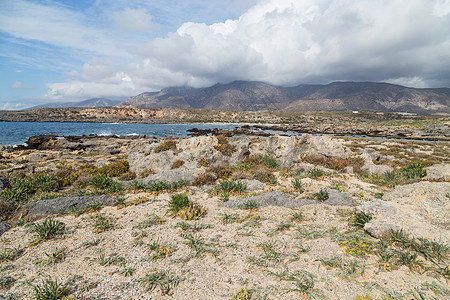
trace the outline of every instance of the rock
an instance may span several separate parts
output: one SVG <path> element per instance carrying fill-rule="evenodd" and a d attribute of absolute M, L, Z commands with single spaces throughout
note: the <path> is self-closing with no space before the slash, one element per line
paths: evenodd
<path fill-rule="evenodd" d="M 435 180 L 450 181 L 450 164 L 437 164 L 426 168 L 427 174 L 424 178 L 424 179 L 429 180 Z"/>
<path fill-rule="evenodd" d="M 373 162 L 372 155 L 368 153 L 364 153 L 360 155 L 364 160 L 365 161 L 364 165 L 361 169 L 370 173 L 374 173 L 381 174 L 389 171 L 393 171 L 393 167 L 386 165 L 376 164 Z"/>
<path fill-rule="evenodd" d="M 250 179 L 252 180 L 246 179 L 245 179 L 241 181 L 247 184 L 247 191 L 265 190 L 266 188 L 270 187 L 265 184 L 255 179 Z"/>
<path fill-rule="evenodd" d="M 8 179 L 6 178 L 4 178 L 0 177 L 0 191 L 1 191 L 7 187 L 8 183 Z"/>
<path fill-rule="evenodd" d="M 390 229 L 400 230 L 401 228 L 406 234 L 417 237 L 422 237 L 447 243 L 450 243 L 450 201 L 449 196 L 450 186 L 450 182 L 428 182 L 425 181 L 403 186 L 398 186 L 392 191 L 383 196 L 383 201 L 379 199 L 373 200 L 362 204 L 357 207 L 357 211 L 361 211 L 373 217 L 371 221 L 365 224 L 365 230 L 375 237 L 379 238 Z"/>
<path fill-rule="evenodd" d="M 4 233 L 10 229 L 10 226 L 7 224 L 3 222 L 0 222 L 0 236 Z"/>
<path fill-rule="evenodd" d="M 290 197 L 286 197 L 283 192 L 279 191 L 271 191 L 273 192 L 264 193 L 256 196 L 244 198 L 234 199 L 228 201 L 222 204 L 222 207 L 237 208 L 245 203 L 249 201 L 256 201 L 260 207 L 274 206 L 291 207 L 298 207 L 310 204 L 317 204 L 318 202 L 313 200 L 307 199 L 295 199 Z"/>
<path fill-rule="evenodd" d="M 103 195 L 99 196 L 67 197 L 63 197 L 52 199 L 45 200 L 41 200 L 31 203 L 27 204 L 19 210 L 19 212 L 15 215 L 21 215 L 25 218 L 30 220 L 34 220 L 48 216 L 60 213 L 69 211 L 75 209 L 81 209 L 93 203 L 99 203 L 103 205 L 113 205 L 116 201 L 115 197 L 107 195 Z"/>
<path fill-rule="evenodd" d="M 355 206 L 355 202 L 350 193 L 346 192 L 342 192 L 334 189 L 330 189 L 329 188 L 325 189 L 328 193 L 329 197 L 324 203 L 329 205 L 338 206 Z"/>
<path fill-rule="evenodd" d="M 143 179 L 143 182 L 158 181 L 166 181 L 170 183 L 176 182 L 181 180 L 185 180 L 191 183 L 198 175 L 204 171 L 204 168 L 188 168 L 183 166 L 176 169 L 171 169 L 159 172 L 155 174 L 150 174 L 147 178 Z"/>
<path fill-rule="evenodd" d="M 56 140 L 56 136 L 57 138 L 59 136 L 55 134 L 48 134 L 50 135 L 45 135 L 33 136 L 28 139 L 26 143 L 28 145 L 27 148 L 34 149 L 44 150 L 45 149 L 51 148 L 51 142 Z"/>

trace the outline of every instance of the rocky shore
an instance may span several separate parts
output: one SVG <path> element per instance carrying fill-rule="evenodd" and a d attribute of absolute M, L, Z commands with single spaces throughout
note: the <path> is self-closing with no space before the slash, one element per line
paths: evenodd
<path fill-rule="evenodd" d="M 450 297 L 449 277 L 450 247 L 450 143 L 401 140 L 378 141 L 370 139 L 310 135 L 283 136 L 285 130 L 301 133 L 306 123 L 273 127 L 245 126 L 235 131 L 191 131 L 192 137 L 159 139 L 146 136 L 121 137 L 109 136 L 60 137 L 53 135 L 31 137 L 25 147 L 0 147 L 0 296 L 6 299 L 39 299 L 38 294 L 51 289 L 67 299 L 342 299 L 442 299 Z M 427 126 L 422 131 L 374 133 L 370 136 L 388 135 L 412 138 L 424 136 Z M 427 136 L 447 136 L 449 130 L 440 122 Z M 328 131 L 320 126 L 308 130 Z M 266 130 L 275 130 L 281 134 L 269 134 Z"/>
<path fill-rule="evenodd" d="M 42 108 L 24 111 L 0 111 L 0 121 L 17 122 L 102 122 L 145 123 L 149 124 L 158 123 L 217 123 L 250 124 L 255 125 L 245 129 L 250 131 L 266 129 L 280 131 L 289 131 L 301 133 L 315 133 L 339 135 L 347 135 L 374 137 L 382 137 L 402 139 L 412 139 L 438 141 L 450 141 L 450 120 L 448 116 L 428 115 L 414 115 L 378 112 L 356 112 L 352 113 L 314 112 L 256 111 L 223 111 L 192 109 L 156 109 L 128 106 L 119 106 L 119 107 L 85 108 Z M 265 126 L 272 123 L 274 126 Z"/>

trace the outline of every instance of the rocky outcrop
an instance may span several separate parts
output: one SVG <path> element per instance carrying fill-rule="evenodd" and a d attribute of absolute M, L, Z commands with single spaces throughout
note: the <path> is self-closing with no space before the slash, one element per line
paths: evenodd
<path fill-rule="evenodd" d="M 450 164 L 437 164 L 426 168 L 427 174 L 424 178 L 426 180 L 446 181 L 450 181 Z"/>
<path fill-rule="evenodd" d="M 92 204 L 97 203 L 101 205 L 112 205 L 116 202 L 115 198 L 108 195 L 100 195 L 102 196 L 97 196 L 89 197 L 91 196 L 75 197 L 63 197 L 52 199 L 45 200 L 41 200 L 34 202 L 28 204 L 22 207 L 15 215 L 20 216 L 29 220 L 34 220 L 52 215 L 67 212 L 76 209 L 81 209 L 86 207 Z"/>
<path fill-rule="evenodd" d="M 403 230 L 406 234 L 417 237 L 422 237 L 447 243 L 450 243 L 450 183 L 446 182 L 424 182 L 426 181 L 402 186 L 398 186 L 392 191 L 384 195 L 382 200 L 378 199 L 364 203 L 357 207 L 357 210 L 372 216 L 372 220 L 364 225 L 364 229 L 372 235 L 379 238 L 391 229 L 396 230 Z"/>

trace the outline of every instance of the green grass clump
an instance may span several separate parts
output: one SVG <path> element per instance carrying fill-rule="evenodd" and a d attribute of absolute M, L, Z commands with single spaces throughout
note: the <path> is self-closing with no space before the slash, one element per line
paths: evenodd
<path fill-rule="evenodd" d="M 168 202 L 168 209 L 165 213 L 173 217 L 180 217 L 186 220 L 197 220 L 206 213 L 206 208 L 195 202 L 189 200 L 188 196 L 184 193 L 178 193 L 180 194 L 175 194 L 171 196 L 171 198 Z"/>
<path fill-rule="evenodd" d="M 126 260 L 122 257 L 117 255 L 113 255 L 107 256 L 106 255 L 103 250 L 99 249 L 97 252 L 99 256 L 95 258 L 91 261 L 96 262 L 103 267 L 114 265 L 124 266 L 126 264 Z"/>
<path fill-rule="evenodd" d="M 143 277 L 137 280 L 140 284 L 144 286 L 148 291 L 152 291 L 156 288 L 159 288 L 162 295 L 170 295 L 174 294 L 172 290 L 183 280 L 179 276 L 170 273 L 166 271 L 154 271 L 153 273 L 147 274 Z"/>
<path fill-rule="evenodd" d="M 321 202 L 325 202 L 329 198 L 329 194 L 327 190 L 322 189 L 321 188 L 319 192 L 314 194 L 315 199 Z"/>
<path fill-rule="evenodd" d="M 17 248 L 4 248 L 0 250 L 0 263 L 6 262 L 8 261 L 12 261 L 18 258 L 23 253 L 23 249 Z"/>
<path fill-rule="evenodd" d="M 138 224 L 136 227 L 138 229 L 143 229 L 151 227 L 155 225 L 161 225 L 165 223 L 166 221 L 160 217 L 154 214 L 150 214 L 152 215 L 147 215 L 147 218 L 139 223 Z"/>
<path fill-rule="evenodd" d="M 274 158 L 269 156 L 259 155 L 259 159 L 263 162 L 265 166 L 271 169 L 277 169 L 280 165 L 280 163 Z"/>
<path fill-rule="evenodd" d="M 32 230 L 34 233 L 36 237 L 37 241 L 48 240 L 58 236 L 62 235 L 66 232 L 65 229 L 65 224 L 57 220 L 52 219 L 48 219 L 43 222 L 39 224 L 35 224 L 32 228 Z"/>
<path fill-rule="evenodd" d="M 204 253 L 209 253 L 213 255 L 217 255 L 218 253 L 217 249 L 214 248 L 212 244 L 206 243 L 200 235 L 194 235 L 190 233 L 182 233 L 182 237 L 186 240 L 184 243 L 192 248 L 195 252 L 195 257 L 202 257 Z"/>
<path fill-rule="evenodd" d="M 12 277 L 8 276 L 0 275 L 0 289 L 7 289 L 11 288 L 14 284 L 16 280 Z"/>
<path fill-rule="evenodd" d="M 321 169 L 315 167 L 308 170 L 307 176 L 314 179 L 317 179 L 324 175 L 324 171 Z"/>
<path fill-rule="evenodd" d="M 176 142 L 177 141 L 169 140 L 167 141 L 165 141 L 159 145 L 154 149 L 154 153 L 158 153 L 170 150 L 175 151 L 173 152 L 177 151 Z"/>
<path fill-rule="evenodd" d="M 117 226 L 116 219 L 112 217 L 106 215 L 102 213 L 98 213 L 94 215 L 89 217 L 92 223 L 93 228 L 95 233 L 100 233 L 117 228 Z"/>
<path fill-rule="evenodd" d="M 355 210 L 354 209 L 351 219 L 351 224 L 356 227 L 364 228 L 364 225 L 369 222 L 372 218 L 370 215 L 368 215 L 362 211 L 358 212 Z"/>
<path fill-rule="evenodd" d="M 32 285 L 33 291 L 33 298 L 37 300 L 53 300 L 62 299 L 69 292 L 66 286 L 60 284 L 56 281 L 48 280 L 44 280 L 41 285 Z"/>
<path fill-rule="evenodd" d="M 410 163 L 405 167 L 401 169 L 401 173 L 408 179 L 418 178 L 422 178 L 426 176 L 427 174 L 424 164 L 420 162 L 414 162 Z"/>
<path fill-rule="evenodd" d="M 256 200 L 252 199 L 248 199 L 242 204 L 238 205 L 239 210 L 240 209 L 247 210 L 254 210 L 258 209 L 260 205 L 259 204 Z"/>
<path fill-rule="evenodd" d="M 302 193 L 304 192 L 304 188 L 301 181 L 301 178 L 297 177 L 293 178 L 295 179 L 292 179 L 291 183 L 292 187 L 300 193 Z"/>
<path fill-rule="evenodd" d="M 214 186 L 214 192 L 216 195 L 224 193 L 228 193 L 233 192 L 239 194 L 245 193 L 246 189 L 247 189 L 247 185 L 246 183 L 239 180 L 237 181 L 233 181 L 223 180 Z"/>
<path fill-rule="evenodd" d="M 95 188 L 102 191 L 108 190 L 110 192 L 118 192 L 122 190 L 123 188 L 120 182 L 115 181 L 110 177 L 107 175 L 101 174 L 97 174 L 92 177 L 90 181 L 91 185 Z"/>

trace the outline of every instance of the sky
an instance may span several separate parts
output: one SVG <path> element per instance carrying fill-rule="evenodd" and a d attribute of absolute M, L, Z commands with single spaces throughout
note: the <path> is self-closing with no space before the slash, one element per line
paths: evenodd
<path fill-rule="evenodd" d="M 450 87 L 450 0 L 184 0 L 0 0 L 0 109 L 20 109 L 44 103 L 78 101 L 96 97 L 123 99 L 145 92 L 156 91 L 169 86 L 184 86 L 203 87 L 240 80 L 259 81 L 282 86 L 293 86 L 304 83 L 325 84 L 335 81 L 365 81 L 386 82 L 420 88 L 433 87 Z"/>

